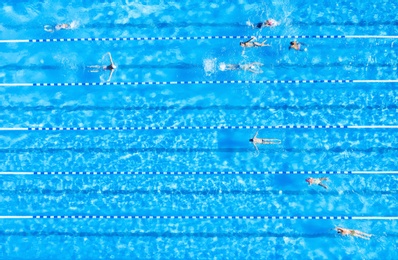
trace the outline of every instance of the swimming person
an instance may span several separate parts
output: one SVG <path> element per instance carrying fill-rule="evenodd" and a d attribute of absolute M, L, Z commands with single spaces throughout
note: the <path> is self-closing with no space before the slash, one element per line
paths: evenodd
<path fill-rule="evenodd" d="M 252 139 L 249 139 L 250 143 L 251 141 L 252 143 L 256 149 L 257 153 L 258 152 L 258 148 L 256 144 L 263 144 L 270 145 L 277 144 L 281 144 L 281 141 L 278 139 L 271 139 L 261 138 L 257 138 L 258 132 L 258 130 Z"/>
<path fill-rule="evenodd" d="M 328 178 L 324 177 L 322 178 L 307 178 L 305 181 L 310 185 L 315 184 L 313 185 L 318 185 L 326 189 L 328 189 L 328 187 L 321 182 L 324 181 L 328 181 Z"/>
<path fill-rule="evenodd" d="M 68 24 L 64 23 L 63 24 L 59 24 L 55 26 L 56 31 L 57 30 L 65 29 L 69 29 L 72 27 Z"/>
<path fill-rule="evenodd" d="M 259 62 L 251 62 L 253 63 L 245 64 L 241 64 L 243 65 L 237 64 L 230 64 L 220 63 L 219 67 L 220 71 L 235 70 L 239 70 L 250 71 L 250 72 L 258 74 L 263 72 L 260 68 L 263 64 Z"/>
<path fill-rule="evenodd" d="M 253 28 L 258 28 L 260 29 L 264 27 L 274 27 L 279 25 L 279 24 L 276 20 L 272 19 L 268 19 L 264 22 L 262 22 L 255 24 L 253 24 L 249 21 L 247 24 Z"/>
<path fill-rule="evenodd" d="M 110 52 L 107 52 L 103 57 L 103 59 L 105 55 L 108 55 L 110 60 L 110 64 L 107 66 L 95 65 L 89 66 L 87 67 L 91 69 L 90 72 L 98 72 L 101 70 L 99 69 L 105 70 L 109 70 L 110 72 L 110 74 L 107 81 L 110 81 L 112 77 L 114 71 L 117 67 L 114 63 L 111 55 Z"/>
<path fill-rule="evenodd" d="M 48 32 L 52 32 L 62 30 L 69 30 L 76 29 L 78 25 L 78 22 L 74 21 L 73 20 L 70 24 L 66 23 L 57 24 L 57 25 L 53 27 L 54 26 L 46 25 L 44 26 L 44 30 Z"/>
<path fill-rule="evenodd" d="M 291 42 L 290 43 L 289 50 L 292 49 L 296 50 L 297 51 L 307 51 L 307 48 L 303 48 L 302 50 L 302 46 L 305 45 L 305 44 L 297 42 L 298 41 L 293 41 Z"/>
<path fill-rule="evenodd" d="M 334 229 L 337 230 L 338 233 L 344 236 L 352 235 L 350 236 L 352 236 L 361 238 L 369 240 L 372 235 L 370 234 L 365 233 L 357 230 L 343 228 L 337 227 Z"/>
<path fill-rule="evenodd" d="M 257 39 L 255 37 L 251 37 L 248 41 L 244 42 L 240 42 L 240 46 L 245 48 L 256 47 L 261 47 L 270 46 L 269 44 L 265 44 L 266 40 L 260 43 L 261 42 L 254 42 L 253 40 Z"/>

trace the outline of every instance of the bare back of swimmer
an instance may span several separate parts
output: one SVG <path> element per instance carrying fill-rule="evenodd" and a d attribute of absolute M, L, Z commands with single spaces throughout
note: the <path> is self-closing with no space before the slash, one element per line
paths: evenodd
<path fill-rule="evenodd" d="M 261 144 L 270 145 L 281 144 L 281 141 L 278 139 L 259 138 L 257 137 L 258 133 L 258 131 L 257 131 L 253 138 L 249 139 L 250 143 L 251 141 L 252 143 L 256 149 L 257 153 L 258 152 L 258 148 L 256 144 Z"/>
<path fill-rule="evenodd" d="M 372 235 L 370 234 L 365 233 L 357 230 L 352 229 L 348 229 L 339 227 L 336 227 L 335 230 L 340 234 L 344 236 L 351 236 L 358 237 L 364 239 L 369 240 Z"/>

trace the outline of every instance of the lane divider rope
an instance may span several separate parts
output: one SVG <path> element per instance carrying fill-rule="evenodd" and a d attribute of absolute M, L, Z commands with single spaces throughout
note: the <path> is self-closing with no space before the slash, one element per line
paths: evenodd
<path fill-rule="evenodd" d="M 146 130 L 209 130 L 218 129 L 216 130 L 225 129 L 398 129 L 398 125 L 366 125 L 358 126 L 336 125 L 277 125 L 275 126 L 146 126 L 124 127 L 8 127 L 0 128 L 0 131 L 109 131 Z"/>
<path fill-rule="evenodd" d="M 398 83 L 398 79 L 386 79 L 384 80 L 242 80 L 200 81 L 164 81 L 142 82 L 91 82 L 81 83 L 83 82 L 75 83 L 0 83 L 0 87 L 48 87 L 71 86 L 128 86 L 151 85 L 183 85 L 214 84 L 306 84 L 329 83 Z"/>
<path fill-rule="evenodd" d="M 247 39 L 252 37 L 250 36 L 180 36 L 178 37 L 98 37 L 76 38 L 67 38 L 49 39 L 51 38 L 43 39 L 18 39 L 0 40 L 0 43 L 26 43 L 49 42 L 67 42 L 90 41 L 141 41 L 164 40 L 194 40 L 217 39 Z M 346 38 L 363 39 L 397 39 L 398 37 L 397 35 L 265 35 L 263 36 L 256 36 L 257 38 L 268 39 L 309 39 L 313 38 L 318 39 L 342 39 Z"/>
<path fill-rule="evenodd" d="M 187 216 L 176 215 L 172 216 L 140 215 L 29 215 L 25 215 L 16 216 L 8 215 L 6 216 L 0 216 L 0 219 L 255 219 L 278 220 L 398 220 L 398 216 L 249 216 L 211 216 L 207 215 Z"/>
<path fill-rule="evenodd" d="M 323 174 L 336 175 L 340 174 L 351 175 L 378 174 L 387 174 L 391 175 L 398 174 L 398 171 L 239 171 L 241 172 L 223 171 L 219 172 L 215 171 L 197 171 L 193 172 L 185 171 L 168 171 L 170 172 L 152 171 L 147 172 L 141 171 L 27 171 L 23 172 L 3 171 L 0 175 L 286 175 Z"/>

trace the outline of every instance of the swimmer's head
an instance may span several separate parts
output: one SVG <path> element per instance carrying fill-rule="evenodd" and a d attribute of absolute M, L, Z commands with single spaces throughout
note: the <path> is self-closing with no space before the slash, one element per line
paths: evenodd
<path fill-rule="evenodd" d="M 269 19 L 265 21 L 265 25 L 271 27 L 273 27 L 279 25 L 279 24 L 276 20 L 272 19 Z"/>
<path fill-rule="evenodd" d="M 312 178 L 306 178 L 308 179 L 304 180 L 310 184 L 312 183 Z"/>
<path fill-rule="evenodd" d="M 253 142 L 253 139 L 249 139 L 250 142 Z"/>
<path fill-rule="evenodd" d="M 55 29 L 58 30 L 65 29 L 69 29 L 70 25 L 68 24 L 59 24 L 55 26 Z"/>
<path fill-rule="evenodd" d="M 271 26 L 272 25 L 274 24 L 275 20 L 271 19 L 267 19 L 269 20 L 266 20 L 266 24 Z"/>
<path fill-rule="evenodd" d="M 295 41 L 293 41 L 291 42 L 290 43 L 291 46 L 295 45 Z"/>
<path fill-rule="evenodd" d="M 220 63 L 219 67 L 220 71 L 224 71 L 226 68 L 226 64 L 224 63 Z"/>
<path fill-rule="evenodd" d="M 240 46 L 244 46 L 245 45 L 244 42 L 240 42 Z"/>

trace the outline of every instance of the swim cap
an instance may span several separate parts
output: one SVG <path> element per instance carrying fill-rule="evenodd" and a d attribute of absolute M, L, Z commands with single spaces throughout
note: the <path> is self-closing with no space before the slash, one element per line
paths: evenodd
<path fill-rule="evenodd" d="M 222 72 L 223 71 L 226 69 L 226 64 L 224 63 L 220 63 L 219 68 Z"/>
<path fill-rule="evenodd" d="M 272 19 L 268 19 L 267 21 L 268 25 L 273 27 L 274 26 L 280 25 L 279 24 L 276 20 Z"/>
<path fill-rule="evenodd" d="M 311 178 L 306 178 L 308 179 L 304 180 L 310 184 L 311 182 Z"/>

